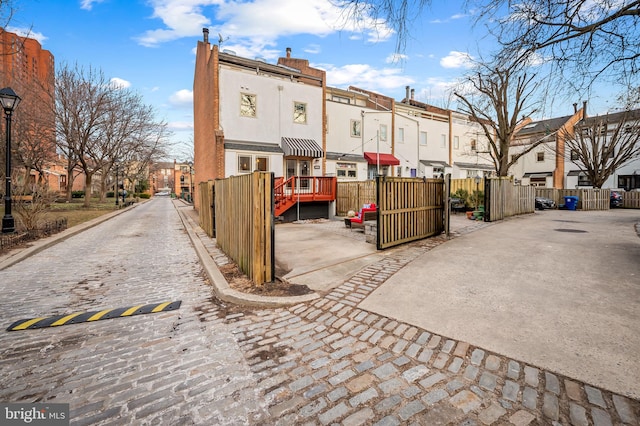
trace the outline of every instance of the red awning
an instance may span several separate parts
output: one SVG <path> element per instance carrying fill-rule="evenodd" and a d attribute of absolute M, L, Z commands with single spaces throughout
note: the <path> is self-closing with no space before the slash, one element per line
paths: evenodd
<path fill-rule="evenodd" d="M 379 157 L 379 164 L 382 165 L 387 166 L 391 165 L 395 166 L 400 165 L 400 161 L 397 158 L 390 154 L 384 153 L 368 152 L 364 152 L 364 158 L 367 160 L 368 164 L 374 165 L 378 164 L 378 155 Z"/>

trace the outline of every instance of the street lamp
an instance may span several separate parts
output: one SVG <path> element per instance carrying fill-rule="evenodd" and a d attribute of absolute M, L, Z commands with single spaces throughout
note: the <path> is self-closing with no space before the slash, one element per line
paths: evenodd
<path fill-rule="evenodd" d="M 5 212 L 2 221 L 2 233 L 13 233 L 15 230 L 15 223 L 12 214 L 11 183 L 11 119 L 13 110 L 17 107 L 21 99 L 11 88 L 7 87 L 0 90 L 0 103 L 6 115 L 6 173 L 5 180 L 6 184 L 5 189 Z"/>
<path fill-rule="evenodd" d="M 475 201 L 476 199 L 476 206 L 475 210 L 477 211 L 478 210 L 479 202 L 479 184 L 482 178 L 477 174 L 474 179 L 476 186 Z"/>
<path fill-rule="evenodd" d="M 188 163 L 190 171 L 189 175 L 190 191 L 190 200 L 193 205 L 193 192 L 194 188 L 193 185 L 192 176 L 194 171 L 192 162 L 190 162 Z"/>
<path fill-rule="evenodd" d="M 116 161 L 116 163 L 114 163 L 116 174 L 114 187 L 115 205 L 117 209 L 119 206 L 119 196 L 118 177 L 118 169 L 119 165 Z"/>

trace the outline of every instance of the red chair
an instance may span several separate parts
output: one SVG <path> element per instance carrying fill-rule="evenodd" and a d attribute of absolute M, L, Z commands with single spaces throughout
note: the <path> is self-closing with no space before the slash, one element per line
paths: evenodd
<path fill-rule="evenodd" d="M 375 220 L 377 216 L 377 207 L 374 203 L 364 206 L 356 216 L 352 218 L 345 218 L 345 225 L 350 228 L 357 227 L 363 227 L 365 222 L 369 220 Z"/>

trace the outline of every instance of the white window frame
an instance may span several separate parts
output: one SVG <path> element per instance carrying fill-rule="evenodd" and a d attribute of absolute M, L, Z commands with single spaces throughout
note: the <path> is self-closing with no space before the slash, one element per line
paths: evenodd
<path fill-rule="evenodd" d="M 383 141 L 387 141 L 388 134 L 386 133 L 388 132 L 387 125 L 385 124 L 380 124 L 380 140 Z"/>
<path fill-rule="evenodd" d="M 351 137 L 361 137 L 362 130 L 361 127 L 361 121 L 359 120 L 352 120 L 354 119 L 350 120 L 350 133 Z"/>
<path fill-rule="evenodd" d="M 357 180 L 357 163 L 339 162 L 336 165 L 336 176 L 340 178 L 348 179 L 352 179 Z"/>
<path fill-rule="evenodd" d="M 459 136 L 454 136 L 454 149 L 459 149 Z"/>
<path fill-rule="evenodd" d="M 536 162 L 544 162 L 545 160 L 545 152 L 543 151 L 539 151 L 537 152 L 536 153 Z"/>
<path fill-rule="evenodd" d="M 420 140 L 419 142 L 420 146 L 427 146 L 428 142 L 428 136 L 427 132 L 421 131 L 419 137 L 420 135 Z"/>
<path fill-rule="evenodd" d="M 398 142 L 400 143 L 404 143 L 404 128 L 400 127 L 399 129 L 398 127 Z"/>
<path fill-rule="evenodd" d="M 251 155 L 242 154 L 238 154 L 237 158 L 238 162 L 237 163 L 237 167 L 238 173 L 250 173 L 252 172 L 251 167 L 253 159 Z M 246 163 L 249 167 L 249 168 L 245 170 L 242 166 L 243 164 L 243 159 L 245 159 Z"/>
<path fill-rule="evenodd" d="M 257 118 L 257 95 L 248 93 L 241 92 L 240 97 L 240 114 L 242 117 Z M 251 98 L 253 101 L 253 105 L 249 102 L 248 102 Z M 251 106 L 253 107 L 251 111 Z"/>
<path fill-rule="evenodd" d="M 307 104 L 303 102 L 294 101 L 293 122 L 297 124 L 307 124 Z M 299 118 L 302 117 L 302 119 Z"/>
<path fill-rule="evenodd" d="M 269 170 L 269 157 L 267 156 L 262 156 L 256 155 L 254 161 L 255 167 L 256 165 L 255 170 L 260 171 L 268 172 Z M 261 170 L 258 166 L 260 158 L 265 160 L 265 166 L 264 170 Z"/>
<path fill-rule="evenodd" d="M 440 148 L 446 148 L 446 134 L 441 134 Z"/>

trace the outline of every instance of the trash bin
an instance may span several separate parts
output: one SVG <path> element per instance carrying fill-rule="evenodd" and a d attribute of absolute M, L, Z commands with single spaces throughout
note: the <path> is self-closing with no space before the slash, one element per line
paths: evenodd
<path fill-rule="evenodd" d="M 578 196 L 564 196 L 565 204 L 566 209 L 571 210 L 576 210 L 579 198 Z"/>

